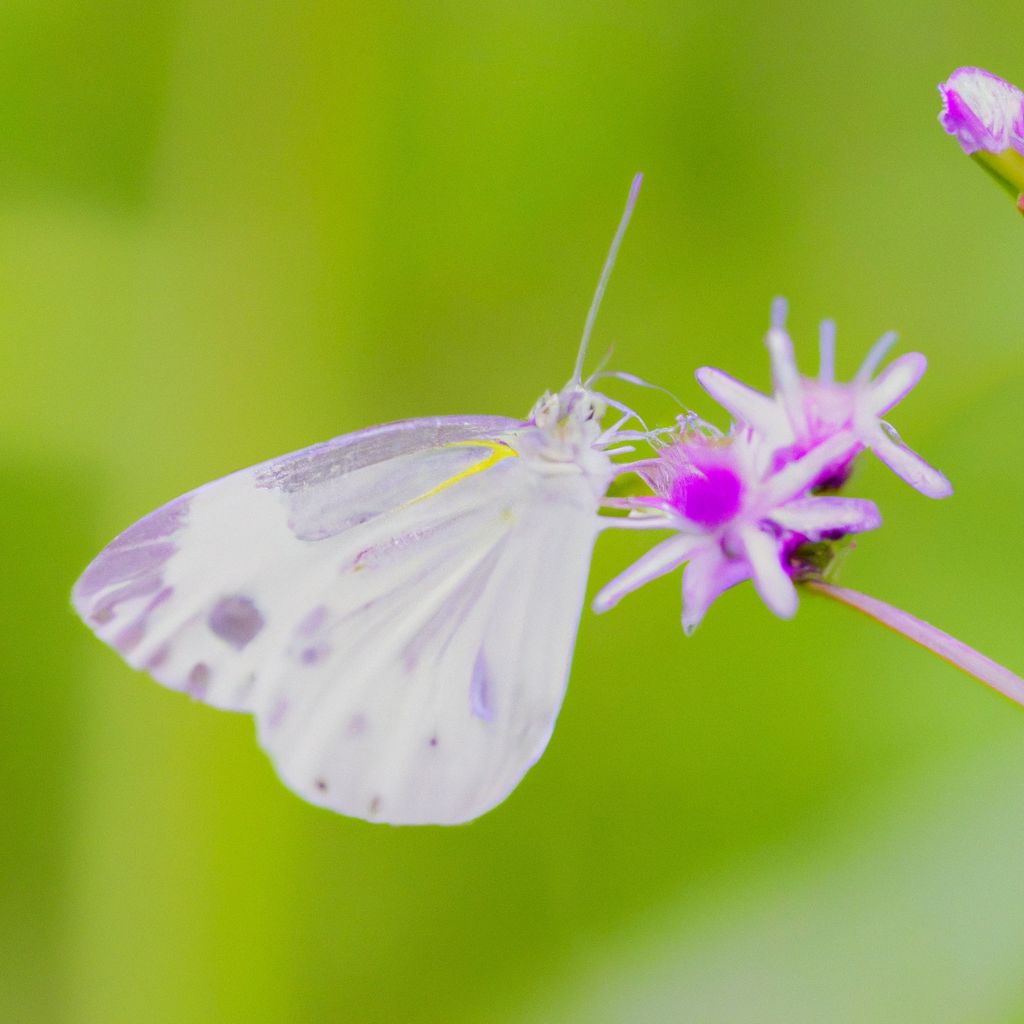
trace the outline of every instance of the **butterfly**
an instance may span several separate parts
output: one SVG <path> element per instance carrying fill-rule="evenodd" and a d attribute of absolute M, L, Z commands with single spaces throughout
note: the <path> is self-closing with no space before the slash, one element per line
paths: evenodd
<path fill-rule="evenodd" d="M 583 362 L 595 315 L 642 182 L 636 175 L 588 315 L 573 377 L 562 390 L 542 396 L 526 421 L 492 415 L 411 419 L 354 432 L 232 474 L 173 500 L 125 530 L 95 557 L 73 588 L 72 604 L 89 627 L 133 666 L 207 704 L 255 716 L 258 740 L 286 785 L 308 801 L 346 815 L 393 824 L 453 824 L 471 820 L 503 801 L 545 749 L 563 702 L 595 539 L 609 521 L 598 512 L 615 473 L 613 445 L 627 432 L 600 426 L 608 401 L 581 382 Z"/>

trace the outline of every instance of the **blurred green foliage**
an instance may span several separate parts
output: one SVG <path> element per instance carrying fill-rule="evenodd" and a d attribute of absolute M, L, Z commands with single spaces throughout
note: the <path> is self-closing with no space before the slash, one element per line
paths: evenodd
<path fill-rule="evenodd" d="M 847 559 L 842 580 L 902 605 L 1018 668 L 1024 663 L 1019 601 L 1024 307 L 1021 220 L 937 125 L 937 84 L 959 63 L 980 63 L 1020 83 L 1024 67 L 1008 4 L 631 3 L 199 3 L 192 0 L 10 0 L 0 10 L 0 429 L 4 839 L 0 847 L 0 1020 L 83 1024 L 322 1021 L 1022 1021 L 1024 718 L 1017 709 L 850 612 L 807 597 L 795 622 L 776 622 L 746 587 L 726 596 L 691 640 L 680 632 L 678 578 L 659 581 L 600 620 L 585 612 L 568 700 L 549 751 L 505 805 L 465 828 L 397 830 L 339 818 L 302 804 L 278 783 L 245 720 L 198 706 L 129 671 L 71 616 L 66 594 L 85 562 L 123 526 L 175 494 L 240 466 L 378 421 L 436 413 L 520 413 L 567 377 L 592 289 L 633 171 L 648 180 L 599 321 L 594 352 L 615 343 L 613 364 L 662 383 L 713 419 L 691 373 L 708 362 L 765 385 L 768 300 L 786 293 L 804 367 L 813 367 L 817 318 L 837 317 L 842 371 L 852 371 L 869 342 L 892 325 L 933 367 L 895 419 L 903 435 L 954 480 L 955 498 L 931 504 L 872 463 L 859 472 L 853 492 L 878 498 L 888 524 Z M 650 541 L 614 535 L 600 542 L 592 578 L 604 582 Z M 654 420 L 673 414 L 663 398 L 631 394 Z"/>

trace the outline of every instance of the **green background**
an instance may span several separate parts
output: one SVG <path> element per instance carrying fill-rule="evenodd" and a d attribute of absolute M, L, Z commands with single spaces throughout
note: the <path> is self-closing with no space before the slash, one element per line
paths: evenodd
<path fill-rule="evenodd" d="M 680 632 L 678 576 L 655 583 L 601 619 L 585 611 L 567 702 L 548 752 L 506 804 L 467 827 L 398 830 L 340 818 L 301 803 L 280 784 L 253 740 L 251 721 L 198 706 L 130 671 L 71 615 L 67 591 L 90 557 L 122 527 L 174 495 L 241 466 L 372 423 L 425 414 L 525 413 L 541 392 L 567 379 L 591 292 L 633 172 L 648 177 L 597 327 L 594 358 L 614 343 L 613 365 L 657 381 L 724 426 L 691 374 L 708 362 L 766 387 L 764 336 L 771 296 L 785 293 L 804 369 L 814 369 L 818 318 L 838 319 L 840 370 L 851 374 L 869 343 L 890 326 L 932 362 L 922 385 L 892 417 L 905 438 L 953 479 L 955 497 L 931 503 L 866 458 L 851 492 L 879 500 L 887 526 L 859 541 L 841 580 L 908 608 L 1019 669 L 1024 663 L 1020 600 L 1024 366 L 1024 221 L 938 126 L 936 85 L 958 64 L 977 63 L 1024 82 L 1018 9 L 1004 3 L 757 3 L 179 2 L 8 0 L 0 9 L 0 786 L 0 1020 L 16 1022 L 401 1021 L 1024 1022 L 1024 714 L 967 678 L 844 608 L 807 596 L 794 622 L 775 621 L 747 585 L 726 595 L 691 640 Z M 598 544 L 591 587 L 609 579 L 651 540 L 611 535 Z M 656 420 L 674 414 L 664 398 L 622 390 Z"/>

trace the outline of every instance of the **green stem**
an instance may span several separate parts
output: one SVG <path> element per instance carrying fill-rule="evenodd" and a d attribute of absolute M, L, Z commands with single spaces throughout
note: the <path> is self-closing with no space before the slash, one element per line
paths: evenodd
<path fill-rule="evenodd" d="M 1019 212 L 1024 213 L 1024 156 L 1012 149 L 1008 149 L 1000 153 L 978 151 L 972 154 L 973 159 L 1007 191 L 1015 198 Z"/>

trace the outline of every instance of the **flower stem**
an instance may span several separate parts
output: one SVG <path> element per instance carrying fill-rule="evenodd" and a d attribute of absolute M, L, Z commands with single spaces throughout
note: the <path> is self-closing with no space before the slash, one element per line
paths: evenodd
<path fill-rule="evenodd" d="M 1011 148 L 999 154 L 980 150 L 972 155 L 978 164 L 986 171 L 1016 199 L 1019 212 L 1024 213 L 1024 157 Z"/>
<path fill-rule="evenodd" d="M 1024 679 L 960 641 L 931 625 L 878 599 L 847 588 L 812 579 L 804 584 L 810 590 L 852 607 L 935 654 L 1014 702 L 1024 705 Z"/>

